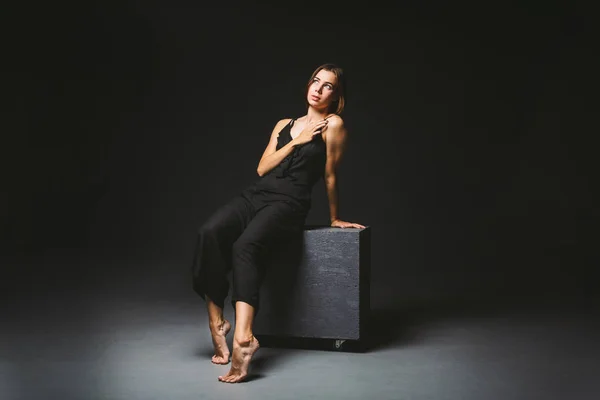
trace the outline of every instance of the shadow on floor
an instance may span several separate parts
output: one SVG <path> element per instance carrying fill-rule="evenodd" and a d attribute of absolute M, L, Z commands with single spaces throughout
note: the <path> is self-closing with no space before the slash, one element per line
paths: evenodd
<path fill-rule="evenodd" d="M 555 295 L 481 295 L 466 297 L 441 298 L 437 300 L 419 303 L 394 306 L 371 310 L 363 351 L 374 351 L 390 347 L 401 347 L 422 342 L 429 325 L 446 320 L 488 318 L 519 315 L 554 312 L 567 309 L 577 312 L 589 313 L 598 307 L 598 299 L 579 296 L 563 296 Z"/>

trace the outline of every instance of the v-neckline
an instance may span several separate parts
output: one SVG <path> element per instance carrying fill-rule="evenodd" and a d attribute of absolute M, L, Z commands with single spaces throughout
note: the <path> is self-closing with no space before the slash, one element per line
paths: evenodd
<path fill-rule="evenodd" d="M 293 140 L 296 138 L 292 136 L 291 130 L 296 120 L 297 119 L 292 119 L 289 125 L 289 128 L 288 133 L 291 140 Z"/>
<path fill-rule="evenodd" d="M 291 131 L 292 128 L 297 119 L 296 118 L 292 118 L 291 121 L 288 126 L 289 126 L 288 135 L 291 139 L 292 140 L 294 140 L 296 138 L 292 136 Z M 325 121 L 328 117 L 329 118 L 329 116 L 325 118 Z"/>

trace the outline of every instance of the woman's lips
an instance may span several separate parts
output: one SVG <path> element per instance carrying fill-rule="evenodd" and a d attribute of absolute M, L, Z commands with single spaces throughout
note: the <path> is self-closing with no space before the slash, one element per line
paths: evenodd
<path fill-rule="evenodd" d="M 317 96 L 311 95 L 312 100 L 318 101 L 320 98 Z"/>

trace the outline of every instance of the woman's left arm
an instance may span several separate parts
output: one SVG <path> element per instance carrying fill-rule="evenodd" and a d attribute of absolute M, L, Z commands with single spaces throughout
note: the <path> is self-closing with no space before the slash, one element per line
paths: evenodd
<path fill-rule="evenodd" d="M 331 224 L 332 227 L 348 228 L 366 228 L 362 224 L 349 222 L 339 219 L 339 201 L 337 179 L 337 170 L 345 150 L 347 138 L 347 131 L 344 126 L 343 121 L 338 115 L 329 119 L 328 125 L 324 132 L 325 138 L 327 157 L 324 176 L 329 205 Z"/>

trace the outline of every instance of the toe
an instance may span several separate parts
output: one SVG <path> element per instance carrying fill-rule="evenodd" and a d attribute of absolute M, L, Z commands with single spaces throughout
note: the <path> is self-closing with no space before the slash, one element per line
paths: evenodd
<path fill-rule="evenodd" d="M 213 363 L 223 365 L 228 363 L 228 357 L 220 356 L 214 356 L 213 355 L 212 360 Z"/>

